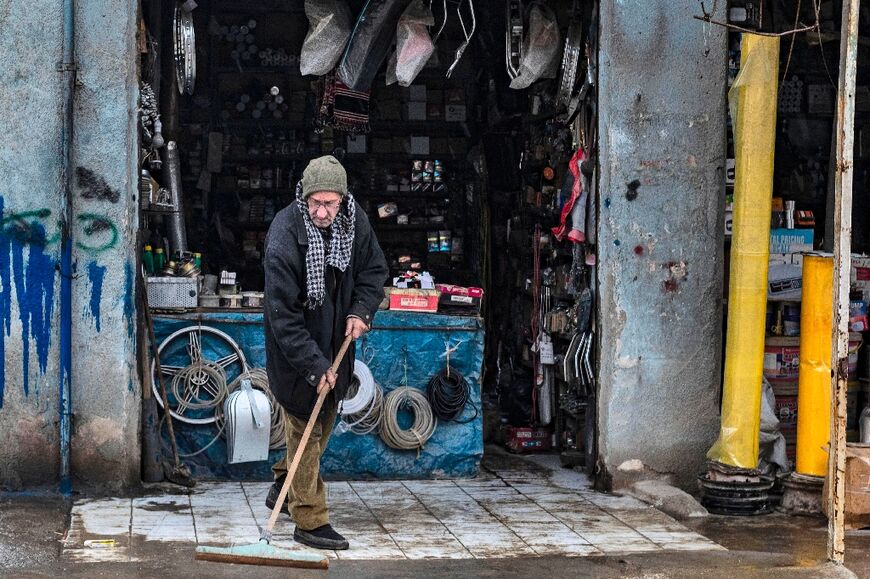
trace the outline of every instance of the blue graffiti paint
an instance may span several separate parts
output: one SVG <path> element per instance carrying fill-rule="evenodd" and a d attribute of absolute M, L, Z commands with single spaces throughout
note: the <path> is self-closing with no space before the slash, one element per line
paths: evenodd
<path fill-rule="evenodd" d="M 136 351 L 136 343 L 135 324 L 136 320 L 135 303 L 135 294 L 136 290 L 133 264 L 128 261 L 125 266 L 125 289 L 123 297 L 123 314 L 126 322 L 128 338 L 133 345 L 133 351 Z M 134 387 L 133 380 L 128 380 L 128 391 L 133 393 Z"/>
<path fill-rule="evenodd" d="M 135 279 L 133 265 L 128 261 L 125 267 L 125 282 L 123 300 L 123 314 L 126 322 L 128 338 L 133 342 L 135 338 L 135 294 L 136 290 L 135 285 Z"/>
<path fill-rule="evenodd" d="M 91 290 L 90 307 L 91 313 L 94 319 L 97 332 L 101 332 L 101 321 L 100 308 L 103 283 L 107 267 L 98 265 L 95 261 L 88 264 L 88 276 L 91 283 Z"/>
<path fill-rule="evenodd" d="M 25 395 L 29 394 L 29 367 L 31 341 L 35 343 L 40 372 L 45 373 L 50 346 L 52 314 L 54 306 L 55 259 L 44 251 L 47 239 L 45 228 L 39 221 L 34 220 L 25 225 L 29 228 L 27 236 L 14 235 L 5 228 L 0 234 L 0 300 L 0 370 L 0 408 L 2 408 L 5 391 L 5 354 L 6 338 L 11 336 L 12 300 L 12 284 L 14 283 L 17 302 L 22 329 L 21 341 L 22 347 L 23 387 Z M 4 198 L 0 195 L 0 219 L 5 207 Z M 27 259 L 25 259 L 25 246 L 27 250 Z"/>

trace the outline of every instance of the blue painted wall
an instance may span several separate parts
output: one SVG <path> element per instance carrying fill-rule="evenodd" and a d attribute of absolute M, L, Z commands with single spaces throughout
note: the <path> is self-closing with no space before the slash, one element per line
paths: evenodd
<path fill-rule="evenodd" d="M 76 3 L 76 61 L 79 67 L 74 109 L 74 138 L 72 142 L 73 208 L 71 223 L 74 244 L 72 405 L 75 416 L 72 446 L 74 483 L 121 487 L 138 480 L 139 464 L 138 428 L 139 396 L 135 376 L 135 308 L 131 302 L 129 273 L 135 254 L 137 149 L 135 125 L 138 90 L 135 43 L 137 3 L 99 0 Z M 11 0 L 0 3 L 0 52 L 4 63 L 0 68 L 0 238 L 0 441 L 0 487 L 16 488 L 57 482 L 59 459 L 58 424 L 59 275 L 56 271 L 60 248 L 59 220 L 63 211 L 62 154 L 62 74 L 56 69 L 62 58 L 62 12 L 57 2 Z"/>
<path fill-rule="evenodd" d="M 694 489 L 694 477 L 703 467 L 705 454 L 717 431 L 721 336 L 725 138 L 726 42 L 724 30 L 692 19 L 701 10 L 696 0 L 658 1 L 622 0 L 601 3 L 599 71 L 600 149 L 599 279 L 600 359 L 599 441 L 601 466 L 616 486 L 640 473 L 618 468 L 634 458 L 642 463 L 645 476 L 669 478 L 687 488 Z M 724 21 L 724 1 L 715 17 Z"/>
<path fill-rule="evenodd" d="M 419 454 L 415 451 L 398 451 L 388 448 L 375 433 L 360 436 L 350 432 L 333 435 L 322 463 L 324 477 L 343 479 L 455 478 L 475 476 L 483 453 L 482 414 L 476 416 L 474 408 L 480 409 L 480 374 L 482 366 L 484 337 L 482 321 L 476 318 L 381 311 L 376 315 L 373 331 L 358 343 L 357 358 L 367 362 L 377 382 L 388 392 L 403 383 L 407 359 L 408 385 L 424 390 L 429 378 L 445 366 L 446 358 L 442 356 L 448 343 L 459 346 L 451 356 L 451 367 L 463 373 L 470 385 L 470 404 L 459 419 L 470 420 L 467 424 L 439 423 L 434 434 Z M 265 356 L 261 314 L 205 314 L 201 316 L 155 317 L 155 331 L 159 342 L 173 332 L 202 320 L 204 324 L 228 333 L 241 347 L 250 367 L 265 367 Z M 226 464 L 226 442 L 220 437 L 204 453 L 184 459 L 196 477 L 206 479 L 249 479 L 272 480 L 270 467 L 284 452 L 272 451 L 269 461 L 231 465 Z M 186 454 L 194 453 L 214 439 L 217 429 L 214 425 L 192 425 L 174 421 L 180 452 Z M 176 365 L 188 359 L 168 356 L 162 363 Z M 412 418 L 402 413 L 399 423 Z"/>

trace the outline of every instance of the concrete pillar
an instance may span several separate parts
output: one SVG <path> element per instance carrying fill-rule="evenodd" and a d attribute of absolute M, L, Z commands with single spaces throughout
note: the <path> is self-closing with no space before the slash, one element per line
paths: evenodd
<path fill-rule="evenodd" d="M 137 176 L 136 110 L 138 94 L 136 36 L 137 3 L 98 0 L 77 3 L 76 32 L 78 72 L 71 168 L 74 180 L 72 230 L 74 239 L 72 408 L 73 416 L 72 461 L 73 485 L 126 486 L 139 479 L 139 387 L 135 371 L 135 317 L 134 288 Z M 0 11 L 0 54 L 4 63 L 0 68 L 0 203 L 3 209 L 0 230 L 0 436 L 0 487 L 17 488 L 57 484 L 59 461 L 58 423 L 59 417 L 59 275 L 54 267 L 59 263 L 60 237 L 58 222 L 63 210 L 62 155 L 62 76 L 57 67 L 62 58 L 63 14 L 56 2 L 11 0 Z"/>
<path fill-rule="evenodd" d="M 726 103 L 726 37 L 724 30 L 689 18 L 700 10 L 695 0 L 662 1 L 602 1 L 600 12 L 599 92 L 600 130 L 599 303 L 600 334 L 599 461 L 607 485 L 621 486 L 644 470 L 643 476 L 666 478 L 685 488 L 694 488 L 693 477 L 703 469 L 705 454 L 718 430 L 718 396 L 721 379 L 724 179 Z M 716 17 L 724 20 L 724 3 Z"/>
<path fill-rule="evenodd" d="M 59 230 L 56 223 L 63 206 L 61 176 L 61 76 L 55 68 L 61 59 L 62 19 L 58 3 L 45 0 L 13 1 L 0 9 L 0 99 L 0 202 L 3 214 L 0 229 L 0 362 L 0 473 L 0 487 L 16 489 L 56 481 L 59 466 L 58 419 L 58 311 L 59 279 L 53 267 L 59 258 Z"/>
<path fill-rule="evenodd" d="M 139 422 L 140 392 L 136 370 L 136 234 L 138 227 L 138 163 L 137 116 L 138 98 L 137 3 L 108 0 L 77 2 L 76 27 L 76 50 L 79 69 L 75 108 L 75 135 L 72 159 L 75 183 L 74 193 L 73 258 L 78 276 L 73 283 L 73 337 L 72 402 L 73 406 L 72 467 L 74 482 L 121 488 L 139 480 L 140 464 Z"/>

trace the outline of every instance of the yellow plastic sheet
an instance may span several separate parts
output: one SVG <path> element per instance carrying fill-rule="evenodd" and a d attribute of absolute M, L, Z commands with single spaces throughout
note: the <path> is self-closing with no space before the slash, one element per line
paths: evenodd
<path fill-rule="evenodd" d="M 803 263 L 802 300 L 800 328 L 800 350 L 797 433 L 796 470 L 800 474 L 824 477 L 827 472 L 828 454 L 822 449 L 828 444 L 830 435 L 831 379 L 831 349 L 833 314 L 832 298 L 833 294 L 833 257 L 820 255 L 807 255 Z"/>
<path fill-rule="evenodd" d="M 753 469 L 757 467 L 759 437 L 766 308 L 776 113 L 779 38 L 744 34 L 741 47 L 741 70 L 728 95 L 734 133 L 736 174 L 735 178 L 728 317 L 721 425 L 719 438 L 707 454 L 709 459 L 740 468 Z"/>

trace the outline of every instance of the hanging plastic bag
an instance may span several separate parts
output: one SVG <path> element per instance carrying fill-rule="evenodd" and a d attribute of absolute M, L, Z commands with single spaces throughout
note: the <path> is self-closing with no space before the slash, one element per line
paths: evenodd
<path fill-rule="evenodd" d="M 554 13 L 548 7 L 541 4 L 534 4 L 530 10 L 528 31 L 524 41 L 524 54 L 520 67 L 519 75 L 510 82 L 510 89 L 524 89 L 541 78 L 548 70 L 552 70 L 561 42 L 560 32 Z"/>
<path fill-rule="evenodd" d="M 397 27 L 397 47 L 388 64 L 387 79 L 387 85 L 397 81 L 403 87 L 410 86 L 431 56 L 435 48 L 428 31 L 428 27 L 434 25 L 434 17 L 432 12 L 422 0 L 412 0 L 399 19 Z"/>
<path fill-rule="evenodd" d="M 337 70 L 338 79 L 351 90 L 365 92 L 370 91 L 372 83 L 390 48 L 398 20 L 402 10 L 408 3 L 404 0 L 369 0 L 358 18 L 347 47 Z"/>
<path fill-rule="evenodd" d="M 302 75 L 324 75 L 334 68 L 344 51 L 347 41 L 351 34 L 351 16 L 350 11 L 344 0 L 305 0 L 304 7 L 309 23 L 309 30 L 303 42 L 300 57 L 300 71 Z"/>

